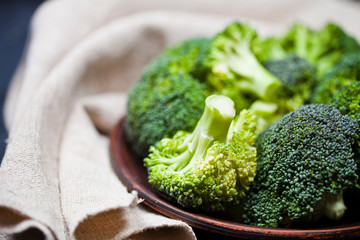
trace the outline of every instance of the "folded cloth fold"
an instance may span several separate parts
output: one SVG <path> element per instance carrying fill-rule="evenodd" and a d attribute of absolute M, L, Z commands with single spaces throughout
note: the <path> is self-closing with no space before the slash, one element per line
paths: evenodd
<path fill-rule="evenodd" d="M 213 35 L 231 21 L 237 20 L 249 22 L 262 34 L 278 34 L 295 20 L 300 20 L 317 27 L 329 20 L 336 20 L 353 35 L 360 36 L 357 26 L 360 6 L 352 2 L 324 1 L 272 1 L 268 8 L 258 8 L 264 4 L 262 0 L 250 1 L 194 1 L 186 0 L 179 2 L 160 0 L 156 1 L 96 0 L 56 0 L 43 3 L 33 18 L 28 46 L 8 93 L 5 109 L 5 118 L 9 133 L 7 149 L 0 170 L 0 233 L 7 235 L 17 234 L 30 229 L 36 229 L 49 239 L 195 239 L 194 233 L 188 225 L 153 212 L 138 202 L 136 193 L 129 193 L 112 170 L 110 163 L 108 134 L 115 122 L 126 113 L 127 90 L 140 78 L 142 68 L 166 46 L 191 37 Z"/>

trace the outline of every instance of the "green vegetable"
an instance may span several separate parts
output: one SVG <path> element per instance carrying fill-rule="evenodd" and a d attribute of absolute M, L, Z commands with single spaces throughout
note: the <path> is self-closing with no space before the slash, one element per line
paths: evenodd
<path fill-rule="evenodd" d="M 332 70 L 327 73 L 318 83 L 311 98 L 311 103 L 318 103 L 329 104 L 335 92 L 349 83 L 354 82 L 360 80 L 360 52 L 353 53 L 344 55 L 338 63 L 334 66 Z"/>
<path fill-rule="evenodd" d="M 203 114 L 192 133 L 181 131 L 177 132 L 173 138 L 165 138 L 150 148 L 150 154 L 144 161 L 149 173 L 149 181 L 155 189 L 165 193 L 182 206 L 209 211 L 223 211 L 229 204 L 237 204 L 245 194 L 254 178 L 256 165 L 256 149 L 252 146 L 255 139 L 255 118 L 249 111 L 245 110 L 234 120 L 235 114 L 234 104 L 232 100 L 224 96 L 218 95 L 211 95 L 206 100 L 205 109 Z"/>
<path fill-rule="evenodd" d="M 156 78 L 160 76 L 166 76 L 170 74 L 175 75 L 180 73 L 193 75 L 192 74 L 197 64 L 197 60 L 199 55 L 206 50 L 210 42 L 210 40 L 206 38 L 195 38 L 180 43 L 174 46 L 169 47 L 163 50 L 163 52 L 148 65 L 143 73 L 143 78 L 147 79 Z"/>
<path fill-rule="evenodd" d="M 316 72 L 314 66 L 310 64 L 305 60 L 297 56 L 293 55 L 277 60 L 273 60 L 265 62 L 264 63 L 265 68 L 280 80 L 282 84 L 279 90 L 272 101 L 265 101 L 257 100 L 251 105 L 250 110 L 254 112 L 257 117 L 257 125 L 258 133 L 262 131 L 272 123 L 287 113 L 296 110 L 304 104 L 307 103 L 310 97 L 314 86 L 316 82 Z"/>
<path fill-rule="evenodd" d="M 222 94 L 234 99 L 236 108 L 240 110 L 249 106 L 253 100 L 258 99 L 264 100 L 271 99 L 281 85 L 281 82 L 264 68 L 257 59 L 252 51 L 252 47 L 258 37 L 256 31 L 246 24 L 234 23 L 227 26 L 224 30 L 213 37 L 206 51 L 199 55 L 198 61 L 198 65 L 195 72 L 195 76 L 204 81 L 214 93 Z"/>
<path fill-rule="evenodd" d="M 304 106 L 286 115 L 258 136 L 255 145 L 257 149 L 257 169 L 255 179 L 244 206 L 245 213 L 244 217 L 245 223 L 260 226 L 269 227 L 290 226 L 295 223 L 316 221 L 319 217 L 324 216 L 340 220 L 346 208 L 342 199 L 342 192 L 356 185 L 357 179 L 357 165 L 354 159 L 355 143 L 359 138 L 359 124 L 348 116 L 342 114 L 332 105 L 314 104 Z"/>
<path fill-rule="evenodd" d="M 279 60 L 274 60 L 265 62 L 264 65 L 267 69 L 281 81 L 282 85 L 277 95 L 278 95 L 277 100 L 276 100 L 282 109 L 283 113 L 286 113 L 295 110 L 307 102 L 308 102 L 316 82 L 316 70 L 314 66 L 310 64 L 305 60 L 295 55 L 291 55 Z"/>
<path fill-rule="evenodd" d="M 319 31 L 312 30 L 301 24 L 296 24 L 293 26 L 285 37 L 283 45 L 287 51 L 292 51 L 297 55 L 305 59 L 311 63 L 317 65 L 317 72 L 319 76 L 322 76 L 331 69 L 334 64 L 341 59 L 341 55 L 360 50 L 360 45 L 354 38 L 350 36 L 339 26 L 333 23 L 328 23 Z"/>
<path fill-rule="evenodd" d="M 141 80 L 130 90 L 127 107 L 127 115 L 125 123 L 126 134 L 133 150 L 140 156 L 146 156 L 148 152 L 149 147 L 166 136 L 173 136 L 179 129 L 190 131 L 194 128 L 203 111 L 205 98 L 209 95 L 205 84 L 200 82 L 189 74 L 189 73 L 196 61 L 198 53 L 207 40 L 202 38 L 189 40 L 166 50 L 149 64 L 144 71 Z"/>
<path fill-rule="evenodd" d="M 348 84 L 338 90 L 334 95 L 331 101 L 331 104 L 336 108 L 340 110 L 340 112 L 344 115 L 349 115 L 352 119 L 356 121 L 360 124 L 360 81 L 356 81 Z"/>
<path fill-rule="evenodd" d="M 302 24 L 298 23 L 291 27 L 284 37 L 272 37 L 258 42 L 254 48 L 256 55 L 261 61 L 276 60 L 283 58 L 288 55 L 296 55 L 307 60 L 310 63 L 316 66 L 317 70 L 317 75 L 321 77 L 327 73 L 342 57 L 345 54 L 360 51 L 360 44 L 351 36 L 346 33 L 341 27 L 333 23 L 329 23 L 318 31 L 316 31 Z"/>

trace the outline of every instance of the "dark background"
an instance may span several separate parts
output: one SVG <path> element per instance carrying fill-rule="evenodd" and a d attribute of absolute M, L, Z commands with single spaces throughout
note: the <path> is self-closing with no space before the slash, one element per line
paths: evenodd
<path fill-rule="evenodd" d="M 36 9 L 42 2 L 41 0 L 2 0 L 0 3 L 0 103 L 1 107 L 0 116 L 1 120 L 0 123 L 0 164 L 1 162 L 5 151 L 6 145 L 7 132 L 3 122 L 3 107 L 9 83 L 20 61 L 24 48 L 25 43 L 28 36 L 28 33 L 30 21 L 33 14 Z"/>

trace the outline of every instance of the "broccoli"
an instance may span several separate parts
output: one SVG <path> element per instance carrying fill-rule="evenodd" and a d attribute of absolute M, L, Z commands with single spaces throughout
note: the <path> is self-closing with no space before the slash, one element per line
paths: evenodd
<path fill-rule="evenodd" d="M 247 195 L 247 199 L 244 205 L 244 223 L 266 227 L 275 227 L 284 226 L 288 227 L 297 223 L 303 223 L 315 221 L 322 216 L 326 216 L 336 220 L 341 218 L 346 208 L 342 199 L 342 192 L 356 185 L 357 179 L 357 165 L 354 159 L 355 142 L 359 139 L 359 124 L 348 116 L 341 114 L 337 109 L 330 105 L 320 104 L 311 104 L 303 106 L 295 111 L 288 114 L 273 124 L 258 136 L 255 143 L 257 150 L 257 167 L 255 180 Z"/>
<path fill-rule="evenodd" d="M 206 44 L 207 39 L 203 38 L 187 40 L 186 41 L 166 50 L 149 64 L 144 71 L 141 78 L 130 91 L 127 106 L 127 116 L 125 122 L 126 135 L 134 151 L 138 156 L 143 157 L 147 155 L 149 147 L 164 137 L 168 137 L 172 136 L 180 129 L 191 131 L 195 126 L 203 111 L 205 98 L 209 95 L 206 85 L 202 83 L 190 75 L 191 68 L 196 64 L 197 56 L 202 46 Z"/>
<path fill-rule="evenodd" d="M 320 31 L 315 31 L 302 24 L 294 24 L 283 39 L 282 45 L 287 52 L 293 53 L 305 59 L 312 64 L 315 64 L 317 68 L 317 72 L 318 76 L 322 76 L 330 70 L 336 62 L 340 60 L 342 55 L 348 53 L 360 50 L 360 45 L 353 37 L 344 32 L 342 28 L 334 23 L 329 23 L 323 27 Z"/>
<path fill-rule="evenodd" d="M 248 110 L 243 110 L 240 115 L 234 119 L 235 113 L 234 104 L 232 100 L 225 96 L 217 95 L 210 95 L 205 102 L 205 109 L 193 132 L 178 131 L 173 138 L 164 138 L 155 145 L 150 147 L 150 152 L 144 162 L 149 174 L 148 180 L 154 188 L 168 195 L 173 200 L 184 207 L 213 212 L 222 211 L 229 205 L 238 203 L 248 189 L 255 176 L 256 160 L 256 149 L 252 146 L 255 140 L 255 118 Z"/>
<path fill-rule="evenodd" d="M 253 48 L 252 48 L 255 55 L 261 63 L 268 62 L 266 61 L 278 60 L 282 59 L 288 56 L 289 54 L 284 48 L 282 45 L 282 38 L 280 37 L 269 37 L 264 39 L 258 38 L 258 40 L 254 42 Z"/>
<path fill-rule="evenodd" d="M 256 31 L 246 24 L 232 23 L 211 39 L 206 49 L 199 54 L 197 67 L 195 69 L 195 76 L 206 83 L 214 93 L 225 95 L 235 100 L 235 105 L 237 109 L 241 109 L 237 105 L 239 101 L 242 108 L 246 108 L 250 106 L 252 101 L 258 99 L 264 100 L 271 99 L 281 85 L 281 81 L 267 71 L 258 60 L 252 51 L 253 43 L 257 40 L 257 35 Z M 234 99 L 234 95 L 238 97 L 238 100 Z"/>
<path fill-rule="evenodd" d="M 278 60 L 290 55 L 296 55 L 306 60 L 317 68 L 317 76 L 320 77 L 324 76 L 342 57 L 345 54 L 356 52 L 360 52 L 360 45 L 356 40 L 356 39 L 349 35 L 339 26 L 333 23 L 329 23 L 318 31 L 316 31 L 300 23 L 296 23 L 291 27 L 283 37 L 271 37 L 258 40 L 253 49 L 254 49 L 255 54 L 262 63 L 271 60 Z"/>
<path fill-rule="evenodd" d="M 316 87 L 311 98 L 311 103 L 318 103 L 329 104 L 335 92 L 349 83 L 354 82 L 360 80 L 360 52 L 353 52 L 355 53 L 350 53 L 343 56 L 338 63 L 334 66 L 332 70 L 330 71 L 318 82 Z"/>
<path fill-rule="evenodd" d="M 281 117 L 282 115 L 278 104 L 273 102 L 268 102 L 259 100 L 255 100 L 252 104 L 249 109 L 256 117 L 256 130 L 257 128 L 256 135 L 260 134 L 264 129 L 265 129 L 272 123 Z"/>
<path fill-rule="evenodd" d="M 275 121 L 287 113 L 295 110 L 308 102 L 315 84 L 316 75 L 314 66 L 310 64 L 305 60 L 295 55 L 290 55 L 286 57 L 278 60 L 273 60 L 264 62 L 264 66 L 281 81 L 282 85 L 273 101 L 266 101 L 258 100 L 254 101 L 250 107 L 250 109 L 257 117 L 257 130 L 259 134 L 262 131 Z"/>
<path fill-rule="evenodd" d="M 263 62 L 266 69 L 277 77 L 281 81 L 282 85 L 278 93 L 277 101 L 284 113 L 290 112 L 295 110 L 306 103 L 309 99 L 316 82 L 316 70 L 314 66 L 310 64 L 305 60 L 295 55 L 290 55 L 282 59 Z"/>
<path fill-rule="evenodd" d="M 180 73 L 193 75 L 194 68 L 196 67 L 198 55 L 207 49 L 210 40 L 206 38 L 195 38 L 180 43 L 177 45 L 171 47 L 165 48 L 161 54 L 147 66 L 144 72 L 142 77 L 147 79 L 156 78 L 160 76 L 166 76 L 170 74 L 176 75 Z"/>
<path fill-rule="evenodd" d="M 356 81 L 348 84 L 338 90 L 334 95 L 331 101 L 331 105 L 340 110 L 340 112 L 344 115 L 349 115 L 352 119 L 356 121 L 360 124 L 360 82 Z"/>

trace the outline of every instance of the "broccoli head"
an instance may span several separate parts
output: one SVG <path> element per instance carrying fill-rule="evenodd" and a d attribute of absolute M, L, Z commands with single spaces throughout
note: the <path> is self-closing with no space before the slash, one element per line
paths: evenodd
<path fill-rule="evenodd" d="M 290 55 L 286 57 L 278 60 L 264 62 L 265 69 L 266 68 L 281 81 L 282 85 L 280 89 L 279 89 L 277 101 L 279 104 L 284 114 L 285 113 L 295 110 L 306 103 L 309 99 L 316 82 L 316 71 L 315 67 L 306 61 L 306 60 L 295 55 Z"/>
<path fill-rule="evenodd" d="M 344 30 L 339 26 L 333 23 L 329 23 L 318 31 L 315 31 L 302 24 L 297 23 L 293 25 L 286 35 L 283 39 L 282 45 L 287 52 L 297 55 L 305 59 L 312 64 L 316 65 L 318 76 L 322 76 L 330 70 L 336 62 L 340 60 L 342 55 L 345 54 L 360 50 L 360 45 L 353 37 L 344 32 Z"/>
<path fill-rule="evenodd" d="M 159 56 L 149 63 L 143 73 L 142 78 L 150 79 L 159 77 L 160 76 L 166 76 L 170 74 L 176 75 L 180 73 L 186 74 L 193 73 L 194 69 L 197 64 L 197 59 L 199 54 L 206 50 L 210 40 L 206 38 L 195 38 L 180 43 L 174 46 L 168 47 L 163 50 Z"/>
<path fill-rule="evenodd" d="M 278 60 L 273 60 L 264 62 L 264 66 L 281 81 L 282 85 L 272 101 L 255 100 L 249 108 L 257 117 L 257 130 L 259 134 L 261 132 L 272 123 L 287 113 L 295 110 L 305 104 L 309 100 L 313 88 L 315 84 L 316 75 L 314 66 L 310 64 L 305 60 L 295 55 L 291 55 Z"/>
<path fill-rule="evenodd" d="M 320 216 L 326 216 L 335 219 L 341 218 L 346 208 L 342 200 L 342 192 L 349 188 L 355 186 L 358 177 L 356 173 L 357 167 L 354 157 L 355 142 L 359 137 L 359 124 L 348 116 L 342 114 L 337 109 L 330 105 L 318 104 L 312 104 L 303 106 L 295 111 L 288 114 L 273 124 L 258 136 L 255 143 L 257 150 L 257 169 L 255 179 L 244 206 L 244 221 L 249 224 L 267 227 L 289 226 L 299 222 L 304 223 L 317 220 Z"/>
<path fill-rule="evenodd" d="M 272 60 L 279 60 L 291 55 L 296 55 L 306 60 L 317 68 L 316 73 L 318 77 L 324 76 L 342 57 L 345 54 L 356 52 L 360 52 L 360 45 L 357 40 L 348 34 L 339 26 L 333 23 L 329 23 L 320 30 L 316 31 L 300 23 L 296 23 L 290 28 L 284 36 L 280 37 L 271 37 L 258 40 L 253 49 L 254 49 L 255 54 L 261 62 L 264 62 Z"/>
<path fill-rule="evenodd" d="M 245 24 L 236 23 L 232 23 L 211 39 L 206 50 L 199 54 L 198 63 L 195 74 L 199 79 L 205 81 L 206 83 L 214 93 L 226 95 L 233 99 L 237 96 L 242 99 L 238 100 L 245 108 L 249 106 L 254 99 L 271 99 L 281 85 L 280 81 L 263 67 L 254 54 L 251 47 L 257 38 L 257 32 L 249 26 Z M 237 105 L 237 99 L 234 104 Z"/>
<path fill-rule="evenodd" d="M 173 75 L 169 74 L 168 76 L 164 76 L 151 79 L 144 78 L 136 84 L 131 91 L 128 98 L 127 115 L 125 122 L 125 126 L 127 138 L 135 152 L 140 156 L 146 156 L 150 146 L 154 144 L 166 136 L 173 136 L 178 130 L 182 129 L 188 131 L 193 130 L 204 109 L 204 101 L 208 94 L 204 85 L 189 75 L 183 74 Z"/>
<path fill-rule="evenodd" d="M 350 53 L 343 56 L 338 63 L 334 66 L 332 70 L 327 73 L 317 84 L 312 95 L 311 100 L 312 103 L 318 103 L 329 104 L 335 92 L 349 83 L 354 82 L 360 80 L 360 52 L 353 52 L 355 53 Z"/>
<path fill-rule="evenodd" d="M 331 101 L 331 105 L 340 110 L 340 112 L 344 115 L 349 115 L 352 119 L 356 121 L 360 124 L 360 81 L 356 81 L 348 84 L 338 90 L 334 95 Z"/>
<path fill-rule="evenodd" d="M 252 146 L 255 139 L 255 118 L 249 111 L 245 110 L 241 112 L 240 116 L 234 119 L 235 111 L 233 101 L 227 97 L 219 95 L 212 95 L 207 98 L 204 112 L 192 133 L 181 131 L 177 132 L 173 138 L 165 138 L 150 148 L 150 154 L 144 161 L 149 173 L 148 179 L 154 188 L 168 195 L 173 200 L 184 207 L 211 211 L 223 211 L 228 205 L 238 203 L 248 189 L 255 176 L 256 160 L 256 149 Z"/>
<path fill-rule="evenodd" d="M 204 100 L 209 95 L 205 84 L 192 77 L 190 73 L 195 66 L 197 59 L 197 55 L 208 41 L 206 38 L 196 38 L 181 43 L 175 46 L 166 49 L 146 67 L 139 82 L 131 89 L 128 99 L 127 110 L 127 117 L 125 121 L 125 126 L 127 138 L 136 154 L 142 157 L 146 156 L 150 146 L 154 144 L 165 136 L 173 136 L 178 130 L 182 129 L 188 131 L 193 130 L 204 109 Z"/>

